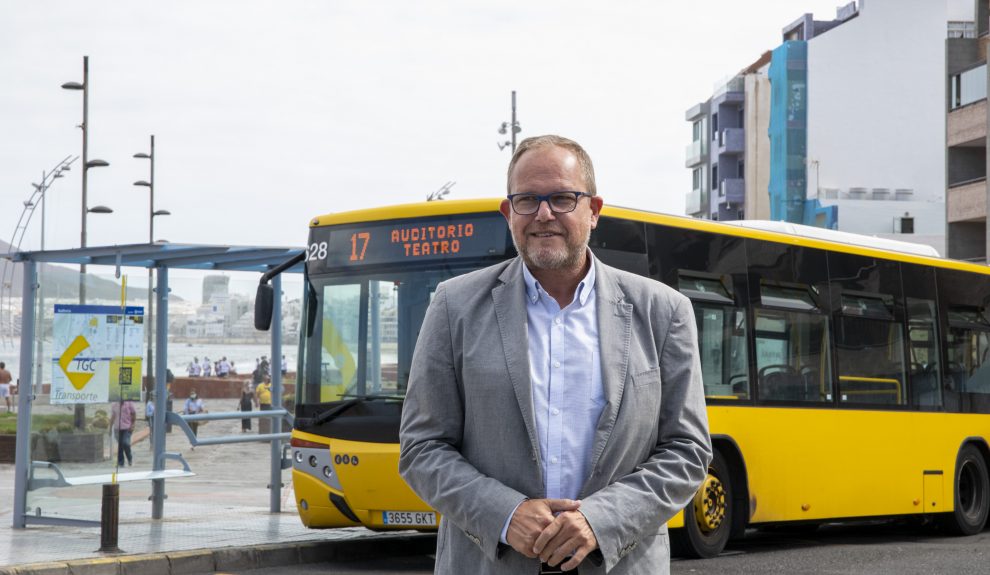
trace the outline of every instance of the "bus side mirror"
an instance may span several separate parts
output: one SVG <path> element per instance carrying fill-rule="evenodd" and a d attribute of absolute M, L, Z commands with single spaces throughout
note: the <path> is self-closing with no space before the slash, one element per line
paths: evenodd
<path fill-rule="evenodd" d="M 257 289 L 255 302 L 254 319 L 255 329 L 262 331 L 268 331 L 271 325 L 273 312 L 274 294 L 274 288 L 269 284 L 265 283 L 259 285 Z"/>

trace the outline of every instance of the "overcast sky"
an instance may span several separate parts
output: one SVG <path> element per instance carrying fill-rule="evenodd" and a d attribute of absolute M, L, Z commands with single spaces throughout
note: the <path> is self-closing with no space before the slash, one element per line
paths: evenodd
<path fill-rule="evenodd" d="M 150 133 L 156 136 L 156 207 L 173 213 L 156 219 L 155 238 L 178 243 L 303 246 L 309 220 L 317 214 L 420 200 L 449 181 L 455 182 L 449 198 L 501 196 L 509 150 L 499 151 L 497 127 L 510 118 L 510 91 L 517 90 L 520 137 L 553 132 L 579 140 L 595 160 L 599 191 L 608 203 L 682 214 L 691 174 L 683 165 L 690 134 L 684 110 L 711 96 L 714 86 L 780 43 L 780 29 L 808 11 L 821 20 L 835 17 L 836 0 L 550 1 L 222 1 L 72 1 L 0 2 L 0 238 L 10 240 L 34 181 L 65 156 L 81 154 L 82 92 L 59 89 L 62 82 L 82 81 L 82 55 L 90 56 L 90 158 L 106 159 L 112 166 L 89 170 L 89 205 L 109 205 L 115 213 L 88 217 L 88 245 L 143 243 L 148 240 L 148 192 L 131 184 L 148 176 L 148 162 L 131 156 L 147 150 Z M 47 249 L 79 246 L 81 171 L 78 165 L 51 188 L 46 219 Z M 21 248 L 38 249 L 40 228 L 37 216 Z M 971 10 L 971 0 L 950 0 L 950 13 Z"/>

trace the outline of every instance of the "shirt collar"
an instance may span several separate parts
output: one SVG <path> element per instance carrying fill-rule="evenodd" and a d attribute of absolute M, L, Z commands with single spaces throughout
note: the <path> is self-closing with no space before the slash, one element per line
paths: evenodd
<path fill-rule="evenodd" d="M 596 275 L 596 260 L 590 248 L 586 252 L 590 265 L 588 271 L 577 287 L 575 298 L 579 301 L 582 306 L 586 304 L 594 290 Z M 546 293 L 525 264 L 522 267 L 524 281 L 526 286 L 527 298 L 531 304 L 539 301 L 542 294 Z"/>

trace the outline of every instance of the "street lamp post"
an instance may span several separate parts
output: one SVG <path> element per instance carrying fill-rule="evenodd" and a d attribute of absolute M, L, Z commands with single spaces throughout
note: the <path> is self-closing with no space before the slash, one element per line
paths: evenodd
<path fill-rule="evenodd" d="M 88 136 L 89 132 L 88 115 L 88 96 L 89 90 L 88 67 L 88 56 L 83 57 L 83 83 L 69 82 L 62 84 L 62 88 L 68 90 L 81 90 L 83 94 L 83 119 L 80 127 L 82 131 L 82 192 L 81 215 L 81 237 L 80 247 L 84 249 L 87 245 L 87 217 L 89 212 L 100 213 L 110 213 L 113 211 L 103 206 L 97 206 L 91 209 L 88 206 L 87 188 L 88 178 L 88 170 L 93 167 L 105 167 L 109 165 L 106 161 L 98 159 L 90 160 L 88 156 Z M 80 264 L 79 299 L 80 304 L 86 304 L 86 264 Z M 83 429 L 85 425 L 85 404 L 76 404 L 74 414 L 74 424 L 77 429 Z"/>
<path fill-rule="evenodd" d="M 498 131 L 501 135 L 511 134 L 511 141 L 507 141 L 498 143 L 499 151 L 507 147 L 511 146 L 511 152 L 514 154 L 516 147 L 516 134 L 521 131 L 521 127 L 516 117 L 516 90 L 511 91 L 511 122 L 503 122 Z"/>
<path fill-rule="evenodd" d="M 149 181 L 142 180 L 134 182 L 135 186 L 145 187 L 149 188 L 149 244 L 154 244 L 154 217 L 159 216 L 171 215 L 168 210 L 154 210 L 154 178 L 155 156 L 155 136 L 150 135 L 150 153 L 137 153 L 132 156 L 139 159 L 148 159 L 150 163 L 150 176 Z M 153 311 L 153 272 L 150 266 L 148 272 L 148 306 L 146 315 L 147 327 L 147 385 L 151 386 L 154 374 L 153 357 L 154 316 Z M 150 386 L 149 390 L 154 388 Z"/>
<path fill-rule="evenodd" d="M 98 159 L 89 160 L 88 155 L 88 135 L 89 131 L 88 116 L 88 94 L 89 90 L 88 71 L 88 56 L 84 56 L 83 63 L 83 83 L 69 82 L 62 84 L 62 89 L 73 90 L 81 90 L 83 94 L 83 119 L 80 127 L 82 131 L 82 198 L 81 221 L 81 240 L 80 247 L 84 249 L 87 245 L 87 216 L 90 211 L 97 213 L 111 213 L 106 211 L 95 209 L 89 209 L 87 199 L 88 170 L 93 167 L 105 167 L 109 165 L 106 161 Z M 80 269 L 79 300 L 81 305 L 86 303 L 86 264 L 82 263 Z"/>

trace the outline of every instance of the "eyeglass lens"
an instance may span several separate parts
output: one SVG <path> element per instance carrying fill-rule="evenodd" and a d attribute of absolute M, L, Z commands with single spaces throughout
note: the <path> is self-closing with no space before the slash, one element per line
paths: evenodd
<path fill-rule="evenodd" d="M 545 197 L 552 212 L 560 213 L 570 212 L 574 210 L 577 204 L 577 198 L 575 194 L 567 192 L 550 194 Z M 535 213 L 539 210 L 539 206 L 543 198 L 535 195 L 519 195 L 512 198 L 513 206 L 517 213 L 524 215 Z"/>

